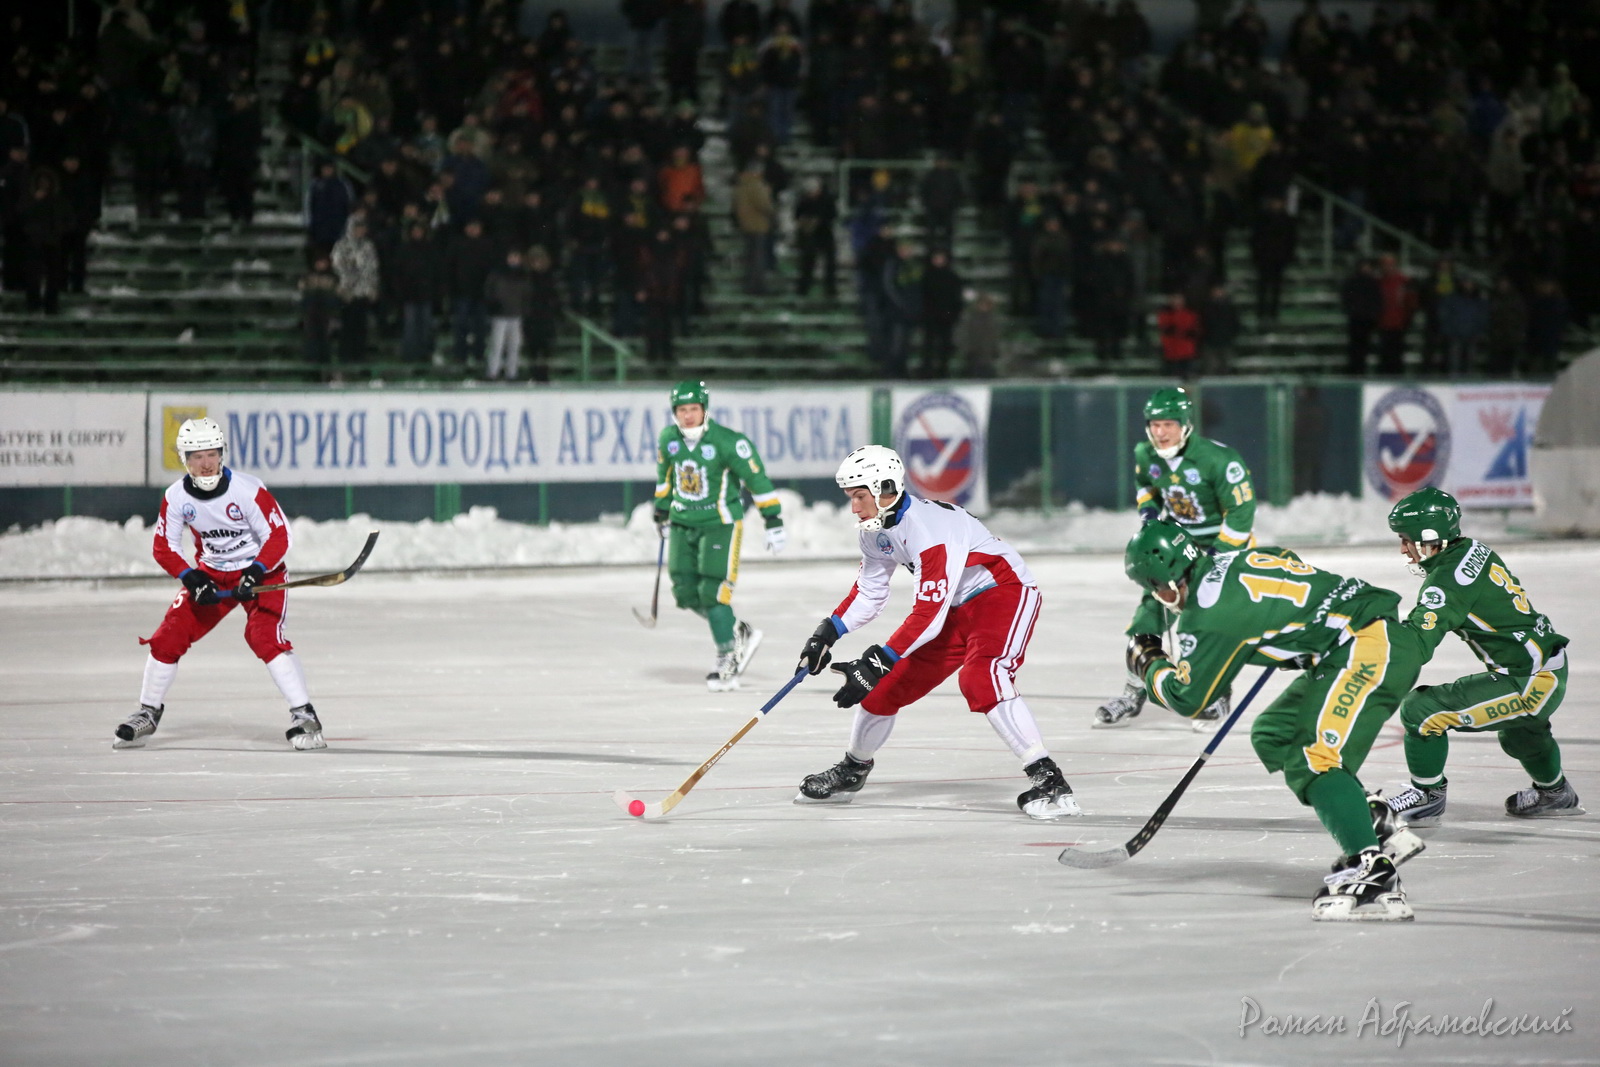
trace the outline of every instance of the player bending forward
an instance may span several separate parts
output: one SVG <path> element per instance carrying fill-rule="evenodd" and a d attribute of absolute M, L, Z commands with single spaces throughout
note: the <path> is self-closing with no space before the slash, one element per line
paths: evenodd
<path fill-rule="evenodd" d="M 157 562 L 184 585 L 152 637 L 140 641 L 149 647 L 138 711 L 116 728 L 114 748 L 139 747 L 156 731 L 164 712 L 164 698 L 173 681 L 180 658 L 240 603 L 246 613 L 245 640 L 266 668 L 290 707 L 291 724 L 285 736 L 295 749 L 325 749 L 321 724 L 309 698 L 303 668 L 284 635 L 285 591 L 256 592 L 255 586 L 284 580 L 284 559 L 291 542 L 290 529 L 277 502 L 259 479 L 223 466 L 225 442 L 221 427 L 209 418 L 187 420 L 178 431 L 175 447 L 188 473 L 166 490 L 155 530 L 153 553 Z M 191 532 L 197 558 L 193 567 L 183 557 L 185 529 Z"/>
<path fill-rule="evenodd" d="M 1017 692 L 1015 680 L 1040 610 L 1040 594 L 1022 557 L 969 514 L 953 504 L 916 499 L 904 493 L 904 465 L 893 449 L 871 444 L 853 451 L 835 474 L 858 522 L 863 559 L 855 584 L 831 616 L 821 622 L 801 653 L 799 666 L 816 676 L 831 662 L 830 648 L 841 635 L 873 621 L 888 603 L 890 578 L 898 565 L 911 570 L 916 602 L 907 618 L 885 643 L 868 647 L 859 659 L 831 667 L 846 679 L 834 698 L 839 707 L 856 707 L 849 745 L 843 760 L 830 769 L 804 778 L 795 803 L 849 802 L 874 768 L 874 754 L 887 741 L 899 710 L 919 699 L 955 672 L 970 709 L 983 715 L 1023 764 L 1032 786 L 1017 798 L 1018 808 L 1036 820 L 1082 815 L 1070 787 L 1044 745 L 1032 712 Z"/>
<path fill-rule="evenodd" d="M 1444 772 L 1449 750 L 1448 731 L 1495 732 L 1502 750 L 1519 762 L 1532 779 L 1532 787 L 1513 794 L 1504 801 L 1506 814 L 1516 817 L 1561 817 L 1586 813 L 1563 772 L 1560 749 L 1551 732 L 1550 718 L 1563 701 L 1567 681 L 1566 638 L 1555 632 L 1547 616 L 1536 612 L 1517 579 L 1490 547 L 1460 534 L 1460 507 L 1452 496 L 1436 488 L 1425 488 L 1403 498 L 1390 513 L 1389 523 L 1413 572 L 1426 579 L 1406 624 L 1418 633 L 1430 655 L 1449 632 L 1459 634 L 1488 670 L 1442 685 L 1417 687 L 1399 706 L 1411 786 L 1387 803 L 1410 826 L 1437 826 L 1445 807 L 1447 783 Z"/>
<path fill-rule="evenodd" d="M 1343 853 L 1313 901 L 1313 919 L 1325 921 L 1391 921 L 1412 919 L 1395 867 L 1424 847 L 1419 838 L 1401 826 L 1381 799 L 1370 800 L 1356 776 L 1382 726 L 1411 687 L 1428 653 L 1419 637 L 1398 621 L 1399 594 L 1314 568 L 1286 549 L 1264 547 L 1209 556 L 1175 523 L 1150 522 L 1130 541 L 1125 554 L 1126 573 L 1170 611 L 1177 612 L 1175 657 L 1160 647 L 1129 647 L 1128 667 L 1147 684 L 1151 699 L 1188 717 L 1208 706 L 1248 663 L 1274 664 L 1304 671 L 1252 724 L 1252 745 L 1268 772 L 1280 772 L 1299 801 L 1312 807 Z"/>
<path fill-rule="evenodd" d="M 1252 543 L 1255 500 L 1250 474 L 1239 452 L 1222 443 L 1193 435 L 1193 404 L 1185 390 L 1168 387 L 1155 391 L 1144 406 L 1147 442 L 1139 442 L 1134 449 L 1135 502 L 1142 522 L 1148 523 L 1164 517 L 1183 529 L 1198 548 L 1208 553 L 1230 551 Z M 1093 726 L 1100 728 L 1125 726 L 1141 712 L 1147 696 L 1143 680 L 1129 676 L 1123 693 L 1099 706 Z M 1160 645 L 1166 617 L 1159 603 L 1146 591 L 1125 632 L 1132 648 Z M 1196 730 L 1211 730 L 1228 712 L 1228 692 L 1224 688 L 1194 720 Z"/>
<path fill-rule="evenodd" d="M 767 548 L 777 554 L 787 545 L 779 498 L 755 448 L 746 436 L 713 421 L 709 415 L 709 397 L 704 381 L 681 381 L 672 388 L 670 398 L 674 419 L 660 434 L 653 520 L 669 540 L 668 567 L 676 604 L 707 619 L 716 648 L 716 660 L 706 679 L 710 691 L 734 691 L 762 639 L 763 632 L 736 618 L 731 603 L 739 569 L 744 511 L 740 486 L 747 487 L 765 522 Z"/>

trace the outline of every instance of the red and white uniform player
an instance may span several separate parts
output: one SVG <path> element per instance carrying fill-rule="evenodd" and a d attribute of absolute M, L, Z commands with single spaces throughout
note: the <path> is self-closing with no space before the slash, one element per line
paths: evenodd
<path fill-rule="evenodd" d="M 224 437 L 215 421 L 205 418 L 185 422 L 178 435 L 177 448 L 189 473 L 166 489 L 154 533 L 154 560 L 184 585 L 153 635 L 140 641 L 149 648 L 140 697 L 141 710 L 117 728 L 114 747 L 139 747 L 157 729 L 180 658 L 237 606 L 244 607 L 246 643 L 262 662 L 291 709 L 291 725 L 286 737 L 297 749 L 324 748 L 320 724 L 310 703 L 304 671 L 283 631 L 287 596 L 284 590 L 256 593 L 254 586 L 285 581 L 284 559 L 291 544 L 291 531 L 281 508 L 259 478 L 223 467 Z M 193 565 L 183 554 L 188 550 L 195 556 Z"/>
<path fill-rule="evenodd" d="M 1040 735 L 1034 716 L 1016 689 L 1016 678 L 1039 614 L 1042 597 L 1022 557 L 965 510 L 952 504 L 918 499 L 904 493 L 904 465 L 893 449 L 867 445 L 847 457 L 836 476 L 858 521 L 863 559 L 854 586 L 828 619 L 823 620 L 802 652 L 800 666 L 817 675 L 832 657 L 828 649 L 838 637 L 876 620 L 889 602 L 891 576 L 902 566 L 912 574 L 913 609 L 884 643 L 869 647 L 859 659 L 831 667 L 846 678 L 834 702 L 857 708 L 845 761 L 803 781 L 797 803 L 845 802 L 860 789 L 899 712 L 954 674 L 971 711 L 982 714 L 1023 764 L 1033 786 L 1018 798 L 1018 806 L 1031 817 L 1048 819 L 1082 814 Z"/>

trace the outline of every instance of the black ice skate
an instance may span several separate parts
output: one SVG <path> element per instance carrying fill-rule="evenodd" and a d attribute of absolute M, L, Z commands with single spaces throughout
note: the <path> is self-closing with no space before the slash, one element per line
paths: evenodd
<path fill-rule="evenodd" d="M 1095 728 L 1109 728 L 1129 725 L 1131 719 L 1139 715 L 1146 700 L 1146 689 L 1141 685 L 1136 685 L 1130 682 L 1126 684 L 1122 694 L 1103 703 L 1097 710 L 1095 720 L 1091 725 Z"/>
<path fill-rule="evenodd" d="M 731 650 L 718 653 L 713 669 L 706 676 L 706 682 L 709 690 L 713 692 L 735 691 L 739 688 L 738 675 L 739 671 L 735 651 Z"/>
<path fill-rule="evenodd" d="M 1195 732 L 1205 733 L 1214 732 L 1220 724 L 1230 713 L 1230 694 L 1225 694 L 1193 716 L 1191 720 L 1192 728 Z"/>
<path fill-rule="evenodd" d="M 1386 799 L 1379 792 L 1369 795 L 1367 799 L 1375 833 L 1379 840 L 1381 850 L 1397 867 L 1413 856 L 1425 850 L 1425 844 L 1422 839 L 1410 831 L 1395 813 Z"/>
<path fill-rule="evenodd" d="M 140 709 L 115 729 L 114 748 L 124 748 L 143 747 L 147 738 L 156 731 L 164 711 L 164 706 L 154 708 L 141 704 Z"/>
<path fill-rule="evenodd" d="M 843 760 L 827 770 L 813 775 L 808 775 L 802 782 L 794 802 L 802 804 L 813 803 L 849 803 L 864 784 L 874 765 L 874 760 L 858 761 L 846 752 Z"/>
<path fill-rule="evenodd" d="M 1543 818 L 1576 816 L 1586 814 L 1575 791 L 1564 777 L 1556 786 L 1546 788 L 1535 785 L 1512 795 L 1505 801 L 1505 810 L 1508 815 L 1521 818 Z"/>
<path fill-rule="evenodd" d="M 764 632 L 741 620 L 735 626 L 735 643 L 733 653 L 735 661 L 735 674 L 740 676 L 744 673 L 763 639 Z"/>
<path fill-rule="evenodd" d="M 1325 884 L 1313 900 L 1313 921 L 1350 922 L 1393 922 L 1414 920 L 1414 913 L 1406 900 L 1393 860 L 1377 848 L 1368 848 L 1356 856 L 1344 857 L 1334 863 L 1332 873 L 1324 877 Z"/>
<path fill-rule="evenodd" d="M 298 750 L 325 749 L 326 745 L 322 733 L 322 725 L 312 705 L 310 703 L 291 709 L 292 725 L 286 732 L 286 739 Z"/>
<path fill-rule="evenodd" d="M 1033 786 L 1017 797 L 1017 807 L 1032 819 L 1049 820 L 1083 815 L 1062 772 L 1050 757 L 1045 757 L 1025 767 Z"/>
<path fill-rule="evenodd" d="M 1437 785 L 1426 787 L 1409 786 L 1395 796 L 1386 799 L 1387 806 L 1393 811 L 1402 824 L 1415 828 L 1425 828 L 1439 825 L 1446 803 L 1447 781 L 1442 779 Z"/>

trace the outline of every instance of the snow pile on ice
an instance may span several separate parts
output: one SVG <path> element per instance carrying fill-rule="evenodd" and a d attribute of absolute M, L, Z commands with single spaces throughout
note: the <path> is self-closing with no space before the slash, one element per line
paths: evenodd
<path fill-rule="evenodd" d="M 386 522 L 359 515 L 340 520 L 293 519 L 294 546 L 289 560 L 297 574 L 337 570 L 354 557 L 369 530 L 381 530 L 382 538 L 368 566 L 374 570 L 406 570 L 654 563 L 658 539 L 646 503 L 627 516 L 609 514 L 592 523 L 537 526 L 501 520 L 493 508 L 479 506 L 446 522 Z M 0 578 L 128 576 L 160 574 L 151 557 L 152 531 L 140 517 L 119 523 L 80 516 L 0 534 Z M 1388 543 L 1385 502 L 1340 496 L 1307 495 L 1283 507 L 1259 507 L 1256 529 L 1260 542 L 1295 546 Z M 989 526 L 1023 552 L 1119 552 L 1137 525 L 1131 512 L 1087 508 L 1076 504 L 1047 515 L 1034 511 L 998 511 L 987 519 Z M 796 494 L 783 490 L 783 512 L 790 542 L 783 558 L 850 558 L 858 552 L 853 520 L 845 508 L 826 502 L 807 504 Z M 1468 513 L 1466 532 L 1493 539 L 1508 532 L 1501 513 Z M 752 513 L 747 519 L 745 564 L 767 561 L 760 517 Z"/>

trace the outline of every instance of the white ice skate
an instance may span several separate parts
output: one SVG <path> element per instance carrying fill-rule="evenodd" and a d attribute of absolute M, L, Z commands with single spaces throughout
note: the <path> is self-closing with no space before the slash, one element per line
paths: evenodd
<path fill-rule="evenodd" d="M 735 650 L 718 653 L 713 669 L 706 676 L 706 685 L 711 692 L 727 692 L 739 689 L 738 666 Z"/>
<path fill-rule="evenodd" d="M 291 709 L 292 724 L 284 736 L 296 750 L 311 750 L 327 748 L 322 732 L 322 725 L 312 705 L 308 703 Z"/>
<path fill-rule="evenodd" d="M 1413 921 L 1414 913 L 1406 899 L 1392 860 L 1377 848 L 1370 848 L 1355 856 L 1343 857 L 1334 864 L 1332 873 L 1324 877 L 1325 885 L 1313 900 L 1313 920 L 1329 922 L 1390 922 Z"/>
<path fill-rule="evenodd" d="M 734 653 L 736 669 L 735 674 L 740 676 L 744 673 L 765 636 L 763 631 L 752 627 L 742 620 L 736 624 Z"/>

